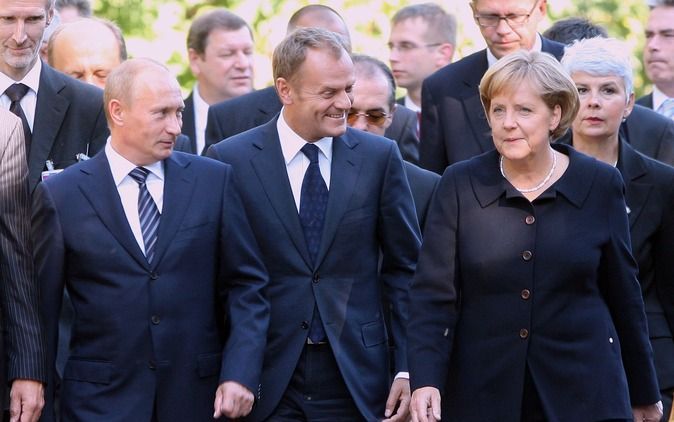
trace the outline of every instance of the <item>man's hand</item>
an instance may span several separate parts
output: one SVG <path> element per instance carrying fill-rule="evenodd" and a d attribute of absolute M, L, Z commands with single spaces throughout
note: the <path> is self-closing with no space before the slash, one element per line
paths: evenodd
<path fill-rule="evenodd" d="M 42 409 L 44 405 L 44 388 L 42 383 L 33 380 L 17 379 L 13 381 L 10 394 L 10 422 L 36 422 L 40 417 Z"/>
<path fill-rule="evenodd" d="M 216 419 L 224 415 L 226 418 L 235 419 L 248 415 L 252 409 L 254 401 L 254 394 L 244 386 L 234 381 L 225 381 L 217 388 L 214 406 L 214 418 Z"/>
<path fill-rule="evenodd" d="M 663 406 L 661 401 L 654 404 L 643 406 L 636 406 L 632 408 L 633 412 L 634 422 L 659 422 L 663 414 Z"/>
<path fill-rule="evenodd" d="M 412 395 L 410 408 L 413 422 L 433 422 L 441 420 L 441 409 L 440 405 L 441 401 L 440 393 L 438 389 L 434 387 L 423 387 L 414 391 Z"/>
<path fill-rule="evenodd" d="M 409 380 L 405 378 L 396 378 L 392 384 L 389 396 L 386 403 L 385 415 L 386 419 L 382 422 L 406 422 L 409 415 L 410 393 L 410 387 Z M 395 409 L 398 403 L 398 408 L 396 411 Z"/>

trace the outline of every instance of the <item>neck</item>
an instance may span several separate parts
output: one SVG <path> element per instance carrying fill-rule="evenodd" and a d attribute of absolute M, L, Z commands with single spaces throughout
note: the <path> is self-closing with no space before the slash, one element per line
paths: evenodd
<path fill-rule="evenodd" d="M 421 86 L 418 87 L 413 89 L 409 89 L 407 90 L 407 94 L 414 104 L 415 104 L 420 107 L 421 107 Z"/>
<path fill-rule="evenodd" d="M 670 81 L 669 81 L 662 83 L 660 83 L 656 84 L 656 85 L 660 91 L 670 98 L 674 98 L 674 80 Z"/>
<path fill-rule="evenodd" d="M 234 97 L 219 95 L 217 91 L 208 87 L 200 82 L 199 85 L 199 95 L 209 106 L 229 99 Z"/>
<path fill-rule="evenodd" d="M 541 152 L 522 160 L 510 160 L 504 157 L 501 158 L 501 167 L 502 175 L 514 186 L 522 192 L 540 185 L 540 188 L 535 190 L 541 192 L 547 184 L 554 171 L 555 157 L 555 151 L 549 147 Z"/>
<path fill-rule="evenodd" d="M 583 137 L 574 133 L 573 136 L 573 147 L 577 150 L 593 157 L 608 164 L 613 165 L 617 162 L 619 153 L 619 138 L 617 133 L 609 137 L 600 139 Z"/>

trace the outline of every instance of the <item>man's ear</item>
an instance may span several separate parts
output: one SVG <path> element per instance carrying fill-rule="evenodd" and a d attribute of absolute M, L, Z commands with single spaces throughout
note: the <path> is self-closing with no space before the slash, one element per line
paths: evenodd
<path fill-rule="evenodd" d="M 289 81 L 282 77 L 278 77 L 275 82 L 275 85 L 277 93 L 283 105 L 288 105 L 293 103 L 292 95 L 293 91 L 292 87 Z"/>

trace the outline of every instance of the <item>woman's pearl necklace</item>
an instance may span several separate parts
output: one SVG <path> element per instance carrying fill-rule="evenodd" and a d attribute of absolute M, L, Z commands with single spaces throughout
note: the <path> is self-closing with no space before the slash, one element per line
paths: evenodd
<path fill-rule="evenodd" d="M 556 167 L 556 155 L 553 150 L 553 160 L 552 165 L 549 172 L 546 177 L 542 181 L 542 182 L 535 186 L 531 188 L 525 189 L 520 189 L 516 187 L 514 188 L 521 193 L 529 193 L 534 192 L 539 190 L 548 183 L 554 172 Z M 499 159 L 499 167 L 501 174 L 504 178 L 504 179 L 508 180 L 505 174 L 503 166 L 503 156 L 501 155 Z"/>

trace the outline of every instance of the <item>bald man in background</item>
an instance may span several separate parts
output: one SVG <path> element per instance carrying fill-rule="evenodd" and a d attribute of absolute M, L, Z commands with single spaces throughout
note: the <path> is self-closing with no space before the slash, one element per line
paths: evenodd
<path fill-rule="evenodd" d="M 76 21 L 59 26 L 51 36 L 48 46 L 48 62 L 54 68 L 74 78 L 104 89 L 107 75 L 127 58 L 126 46 L 120 29 L 112 22 L 96 18 L 83 18 Z"/>

